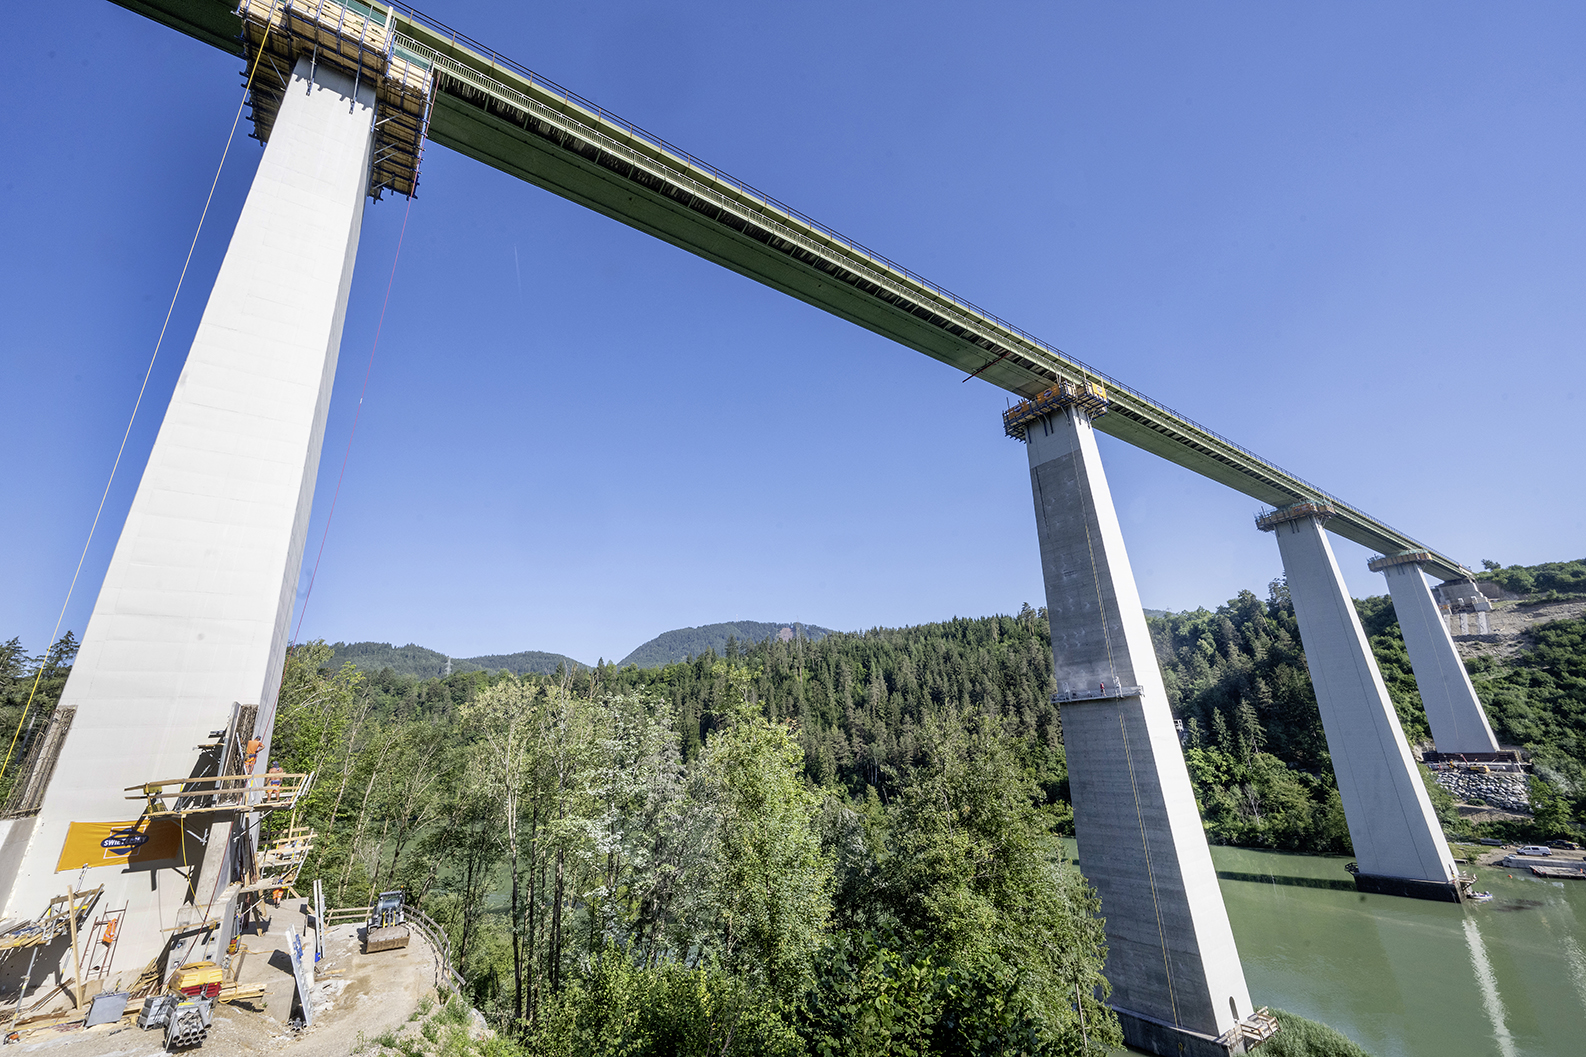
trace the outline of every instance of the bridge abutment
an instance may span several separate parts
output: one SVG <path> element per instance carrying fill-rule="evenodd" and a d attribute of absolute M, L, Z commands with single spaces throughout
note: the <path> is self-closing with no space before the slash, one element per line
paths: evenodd
<path fill-rule="evenodd" d="M 1103 469 L 1086 406 L 1070 403 L 1015 427 L 1027 443 L 1071 793 L 1083 872 L 1100 897 L 1108 947 L 1105 972 L 1128 1044 L 1151 1053 L 1220 1055 L 1243 1051 L 1239 1025 L 1254 1012 Z"/>
<path fill-rule="evenodd" d="M 1497 753 L 1498 743 L 1420 567 L 1417 551 L 1372 560 L 1370 569 L 1384 573 L 1436 748 L 1441 753 Z"/>
<path fill-rule="evenodd" d="M 1458 902 L 1462 895 L 1449 849 L 1322 525 L 1332 511 L 1323 503 L 1299 503 L 1262 516 L 1257 525 L 1277 539 L 1358 867 L 1356 882 L 1359 890 Z"/>
<path fill-rule="evenodd" d="M 256 770 L 264 771 L 371 167 L 374 90 L 305 57 L 296 66 L 113 555 L 59 707 L 76 710 L 41 799 L 29 812 L 26 852 L 7 856 L 4 907 L 10 917 L 32 919 L 57 895 L 103 884 L 100 909 L 127 907 L 112 971 L 135 973 L 163 947 L 173 923 L 224 910 L 208 904 L 229 880 L 230 824 L 216 821 L 210 848 L 199 844 L 210 818 L 184 818 L 168 857 L 146 860 L 158 841 L 134 851 L 98 855 L 98 844 L 67 843 L 73 823 L 130 822 L 143 806 L 125 788 L 199 773 L 201 746 L 228 725 L 235 703 L 259 704 L 255 729 L 267 745 Z"/>

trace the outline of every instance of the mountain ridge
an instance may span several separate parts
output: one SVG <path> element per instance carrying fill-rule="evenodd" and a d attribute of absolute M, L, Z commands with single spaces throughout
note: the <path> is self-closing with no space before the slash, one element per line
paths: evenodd
<path fill-rule="evenodd" d="M 682 661 L 711 649 L 722 655 L 730 638 L 744 644 L 762 642 L 784 631 L 815 641 L 835 632 L 831 629 L 794 622 L 733 621 L 671 630 L 655 637 L 632 651 L 617 664 L 620 669 L 632 664 L 642 668 L 652 668 Z"/>

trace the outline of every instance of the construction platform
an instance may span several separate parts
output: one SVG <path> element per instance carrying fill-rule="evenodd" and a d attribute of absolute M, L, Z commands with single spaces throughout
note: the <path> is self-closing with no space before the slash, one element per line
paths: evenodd
<path fill-rule="evenodd" d="M 374 89 L 376 98 L 375 136 L 369 186 L 369 196 L 379 199 L 385 190 L 411 197 L 415 194 L 433 98 L 432 62 L 398 45 L 388 12 L 351 0 L 243 0 L 236 11 L 242 20 L 244 49 L 252 76 L 248 100 L 254 125 L 254 138 L 267 142 L 296 62 L 301 56 L 335 69 Z"/>

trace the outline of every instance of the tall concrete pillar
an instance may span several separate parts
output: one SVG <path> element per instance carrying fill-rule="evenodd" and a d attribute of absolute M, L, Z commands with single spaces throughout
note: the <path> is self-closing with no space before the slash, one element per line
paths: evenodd
<path fill-rule="evenodd" d="M 192 775 L 211 732 L 227 727 L 235 703 L 258 704 L 257 732 L 269 743 L 369 177 L 374 91 L 305 58 L 298 62 L 126 520 L 60 704 L 77 711 L 37 813 L 6 821 L 0 845 L 0 884 L 7 918 L 33 919 L 70 884 L 80 890 L 105 885 L 100 909 L 128 907 L 112 970 L 136 974 L 180 924 L 220 912 L 209 903 L 228 879 L 223 869 L 207 868 L 200 887 L 196 855 L 224 855 L 230 827 L 221 822 L 204 850 L 202 815 L 189 819 L 189 839 L 168 844 L 168 857 L 145 861 L 157 842 L 131 856 L 94 856 L 96 845 L 66 853 L 69 826 L 134 820 L 142 805 L 126 798 L 125 787 Z"/>
<path fill-rule="evenodd" d="M 1437 750 L 1442 753 L 1496 753 L 1498 744 L 1419 565 L 1416 552 L 1373 559 L 1369 568 L 1384 573 Z"/>
<path fill-rule="evenodd" d="M 1332 509 L 1320 503 L 1299 503 L 1262 516 L 1257 525 L 1277 538 L 1358 866 L 1356 885 L 1363 891 L 1454 901 L 1461 898 L 1456 872 L 1447 844 L 1323 528 Z"/>
<path fill-rule="evenodd" d="M 1083 873 L 1099 894 L 1108 947 L 1105 974 L 1112 988 L 1111 1000 L 1130 1046 L 1156 1054 L 1227 1054 L 1229 1044 L 1216 1041 L 1253 1013 L 1253 1009 L 1087 411 L 1076 403 L 1048 402 L 1049 412 L 1008 427 L 1027 442 L 1071 793 Z"/>

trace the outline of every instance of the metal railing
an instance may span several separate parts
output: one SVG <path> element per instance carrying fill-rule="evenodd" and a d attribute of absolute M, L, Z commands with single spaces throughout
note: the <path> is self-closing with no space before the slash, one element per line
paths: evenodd
<path fill-rule="evenodd" d="M 459 992 L 465 989 L 466 982 L 454 964 L 448 933 L 417 907 L 405 907 L 404 912 L 409 924 L 414 926 L 429 943 L 437 958 L 437 987 L 448 987 Z"/>
<path fill-rule="evenodd" d="M 885 286 L 896 276 L 974 318 L 954 321 L 978 330 L 986 324 L 1088 379 L 1094 379 L 1210 441 L 1229 450 L 1297 486 L 1389 534 L 1408 540 L 1413 538 L 1204 425 L 945 288 L 634 123 L 573 92 L 474 39 L 402 2 L 388 5 L 404 19 L 456 47 L 464 48 L 499 71 L 510 73 L 541 93 L 559 100 L 679 164 L 707 176 L 749 202 L 724 200 L 719 203 L 730 208 L 751 205 L 822 236 L 831 246 L 810 249 L 839 248 L 892 274 L 869 276 Z M 402 34 L 399 25 L 395 29 L 403 46 L 434 62 L 442 73 L 464 81 L 494 81 L 474 86 L 522 109 L 540 109 L 545 105 L 472 67 Z M 568 114 L 552 112 L 561 124 L 582 124 L 579 134 L 622 155 L 626 146 Z M 672 171 L 666 175 L 713 199 L 720 193 L 683 173 Z M 802 243 L 801 232 L 785 231 L 778 234 Z M 645 164 L 654 165 L 659 159 L 641 156 Z M 999 335 L 987 334 L 994 342 Z"/>

